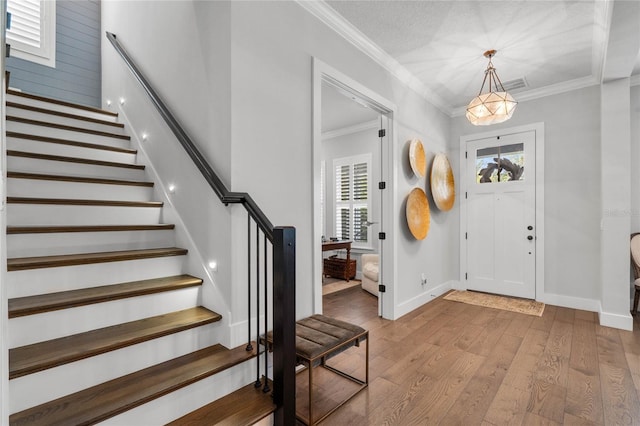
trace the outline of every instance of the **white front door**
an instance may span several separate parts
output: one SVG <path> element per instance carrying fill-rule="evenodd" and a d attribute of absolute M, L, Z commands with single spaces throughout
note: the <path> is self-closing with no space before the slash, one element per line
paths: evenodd
<path fill-rule="evenodd" d="M 467 225 L 466 234 L 467 260 L 466 289 L 526 298 L 535 299 L 535 264 L 536 260 L 535 245 L 536 230 L 535 211 L 535 131 L 467 141 L 466 180 L 467 193 L 466 208 Z"/>

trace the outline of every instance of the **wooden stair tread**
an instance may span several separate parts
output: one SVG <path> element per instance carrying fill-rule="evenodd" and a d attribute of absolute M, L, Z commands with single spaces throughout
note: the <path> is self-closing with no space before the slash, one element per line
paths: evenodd
<path fill-rule="evenodd" d="M 5 120 L 8 122 L 20 122 L 20 123 L 47 127 L 70 131 L 114 138 L 126 140 L 130 140 L 130 136 L 126 135 L 96 130 L 73 126 L 59 124 L 15 116 L 7 115 Z"/>
<path fill-rule="evenodd" d="M 187 254 L 187 249 L 171 247 L 169 248 L 161 248 L 130 250 L 107 252 L 87 253 L 31 257 L 13 258 L 7 259 L 7 267 L 8 271 L 16 271 L 32 269 L 69 266 L 122 261 L 145 259 L 172 256 L 179 256 Z"/>
<path fill-rule="evenodd" d="M 242 388 L 165 425 L 168 426 L 206 426 L 221 425 L 250 426 L 268 416 L 274 412 L 276 408 L 272 398 L 271 393 L 264 393 L 261 387 L 256 388 L 253 383 Z"/>
<path fill-rule="evenodd" d="M 50 109 L 27 105 L 9 101 L 7 101 L 5 106 L 9 107 L 26 110 L 34 112 L 52 115 L 99 124 L 109 126 L 120 128 L 124 128 L 124 124 L 116 122 L 109 121 L 93 118 L 75 114 L 67 113 Z"/>
<path fill-rule="evenodd" d="M 8 304 L 9 318 L 36 314 L 80 306 L 163 292 L 198 286 L 202 284 L 202 279 L 187 275 L 174 276 L 143 280 L 74 290 L 31 296 L 9 299 Z"/>
<path fill-rule="evenodd" d="M 7 234 L 26 234 L 49 233 L 63 233 L 86 232 L 107 232 L 130 231 L 164 230 L 171 230 L 175 228 L 175 224 L 149 224 L 145 225 L 96 225 L 64 226 L 7 226 Z"/>
<path fill-rule="evenodd" d="M 18 132 L 6 131 L 6 138 L 15 138 L 33 140 L 41 142 L 72 146 L 84 148 L 103 150 L 131 154 L 137 154 L 137 150 L 128 148 L 115 147 L 111 146 L 70 140 L 50 137 L 33 135 Z"/>
<path fill-rule="evenodd" d="M 113 112 L 90 106 L 79 104 L 69 102 L 46 97 L 27 93 L 14 90 L 8 88 L 7 94 L 40 101 L 47 102 L 55 104 L 74 108 L 98 113 L 110 116 L 117 117 L 118 113 Z"/>
<path fill-rule="evenodd" d="M 84 164 L 112 167 L 125 168 L 141 170 L 145 170 L 145 165 L 139 164 L 122 163 L 98 160 L 87 159 L 83 158 L 54 155 L 12 150 L 7 150 L 7 156 L 44 160 L 64 162 Z"/>
<path fill-rule="evenodd" d="M 245 351 L 245 345 L 229 350 L 220 345 L 215 345 L 139 371 L 11 415 L 9 420 L 11 425 L 47 426 L 56 425 L 85 425 L 99 422 L 210 376 L 254 357 L 255 351 Z"/>
<path fill-rule="evenodd" d="M 25 172 L 21 172 L 9 171 L 6 178 L 41 180 L 58 181 L 82 183 L 102 184 L 113 185 L 136 186 L 153 187 L 155 183 L 151 182 L 111 179 L 103 178 L 83 177 L 69 176 L 45 174 Z"/>
<path fill-rule="evenodd" d="M 184 310 L 142 319 L 60 338 L 15 348 L 9 350 L 9 378 L 12 379 L 48 369 L 122 348 L 171 334 L 219 321 L 222 316 L 203 307 L 195 307 Z"/>
<path fill-rule="evenodd" d="M 163 202 L 153 201 L 130 201 L 108 200 L 69 199 L 49 198 L 25 197 L 7 197 L 7 204 L 42 204 L 65 205 L 101 206 L 139 207 L 146 207 L 157 208 L 163 206 Z"/>

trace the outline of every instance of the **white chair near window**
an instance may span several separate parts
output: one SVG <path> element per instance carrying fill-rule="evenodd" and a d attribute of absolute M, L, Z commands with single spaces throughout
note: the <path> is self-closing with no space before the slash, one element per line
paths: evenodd
<path fill-rule="evenodd" d="M 362 270 L 362 288 L 377 297 L 378 296 L 379 274 L 379 258 L 378 254 L 364 254 L 361 256 Z"/>

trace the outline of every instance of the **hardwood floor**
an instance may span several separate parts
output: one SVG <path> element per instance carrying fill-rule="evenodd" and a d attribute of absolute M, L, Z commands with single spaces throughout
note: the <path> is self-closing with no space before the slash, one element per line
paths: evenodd
<path fill-rule="evenodd" d="M 378 318 L 376 299 L 358 287 L 324 297 L 324 314 L 362 326 L 370 331 L 370 385 L 324 421 L 323 425 L 558 425 L 640 425 L 640 318 L 634 317 L 634 333 L 599 326 L 596 313 L 547 305 L 541 318 L 449 301 L 439 298 L 394 322 Z M 351 349 L 331 361 L 355 372 L 362 371 L 364 351 Z M 329 380 L 322 388 L 330 393 L 334 391 Z"/>

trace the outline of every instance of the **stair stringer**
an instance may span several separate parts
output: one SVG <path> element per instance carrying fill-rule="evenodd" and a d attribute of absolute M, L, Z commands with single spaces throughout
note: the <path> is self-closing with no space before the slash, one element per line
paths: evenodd
<path fill-rule="evenodd" d="M 177 224 L 174 232 L 176 244 L 189 250 L 189 254 L 184 261 L 184 272 L 203 278 L 200 294 L 200 304 L 216 312 L 222 313 L 222 319 L 216 327 L 218 341 L 227 348 L 237 347 L 239 342 L 247 342 L 246 329 L 241 337 L 232 335 L 237 328 L 232 325 L 233 314 L 229 301 L 234 287 L 232 270 L 227 266 L 232 263 L 231 252 L 219 236 L 219 228 L 230 229 L 230 209 L 221 203 L 190 160 L 185 157 L 186 167 L 179 167 L 174 164 L 172 168 L 180 168 L 189 172 L 189 176 L 182 176 L 182 182 L 172 182 L 171 177 L 167 178 L 158 173 L 156 158 L 171 158 L 175 161 L 186 154 L 173 135 L 160 119 L 147 112 L 143 120 L 153 125 L 148 125 L 142 130 L 136 125 L 122 105 L 118 105 L 117 110 L 120 119 L 130 131 L 132 147 L 138 150 L 137 163 L 145 165 L 146 178 L 154 182 L 154 200 L 164 201 L 161 222 Z M 216 233 L 206 242 L 205 250 L 216 253 L 207 257 L 203 253 L 202 246 L 196 242 L 182 214 L 186 210 L 203 210 L 216 212 L 209 219 L 201 218 L 204 229 L 207 224 L 215 224 Z M 173 153 L 152 152 L 158 145 L 168 148 Z M 208 265 L 215 260 L 219 270 L 215 273 Z M 229 222 L 229 226 L 218 225 L 219 217 Z M 169 189 L 169 185 L 177 185 L 173 193 Z M 185 195 L 194 199 L 183 203 Z M 130 105 L 133 100 L 130 95 L 126 103 Z M 136 118 L 142 108 L 135 108 Z M 142 134 L 152 135 L 142 141 Z M 227 232 L 229 236 L 226 244 L 230 244 L 231 233 Z M 192 205 L 197 205 L 198 209 L 193 209 Z M 174 144 L 163 143 L 168 140 Z M 197 194 L 205 194 L 201 198 Z"/>

